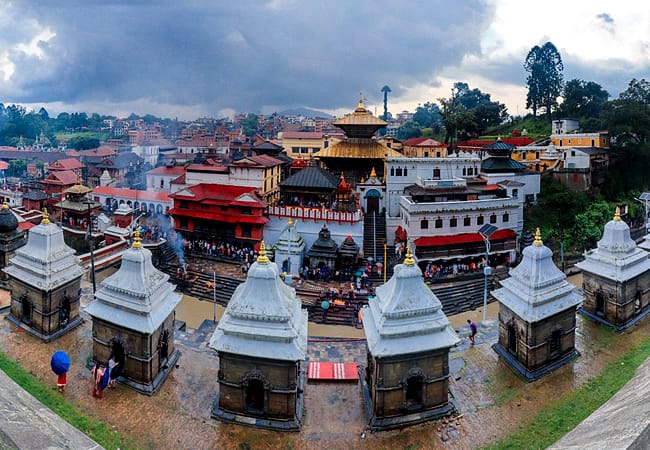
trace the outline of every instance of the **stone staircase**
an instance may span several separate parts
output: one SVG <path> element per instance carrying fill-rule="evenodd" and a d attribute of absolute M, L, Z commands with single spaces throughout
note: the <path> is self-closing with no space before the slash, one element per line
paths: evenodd
<path fill-rule="evenodd" d="M 363 249 L 364 258 L 372 257 L 376 261 L 378 257 L 383 257 L 384 251 L 384 244 L 386 244 L 386 225 L 385 214 L 371 214 L 365 215 L 364 220 Z"/>

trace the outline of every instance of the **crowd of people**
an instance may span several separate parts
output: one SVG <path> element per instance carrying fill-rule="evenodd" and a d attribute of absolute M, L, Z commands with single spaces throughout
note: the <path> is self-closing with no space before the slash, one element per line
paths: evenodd
<path fill-rule="evenodd" d="M 252 246 L 241 246 L 231 242 L 221 241 L 196 239 L 196 240 L 187 239 L 184 244 L 185 250 L 195 254 L 230 259 L 236 261 L 241 261 L 245 263 L 251 263 L 254 261 L 255 253 Z"/>

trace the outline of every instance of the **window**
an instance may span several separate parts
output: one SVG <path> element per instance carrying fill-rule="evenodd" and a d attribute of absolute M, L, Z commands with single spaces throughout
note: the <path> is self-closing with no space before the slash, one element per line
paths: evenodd
<path fill-rule="evenodd" d="M 292 147 L 292 153 L 297 154 L 298 154 L 300 150 L 299 147 Z"/>
<path fill-rule="evenodd" d="M 427 151 L 424 152 L 424 157 L 428 157 L 429 156 L 429 152 Z"/>
<path fill-rule="evenodd" d="M 327 141 L 324 141 L 324 148 L 328 148 L 329 146 L 329 141 L 325 140 Z"/>
<path fill-rule="evenodd" d="M 405 167 L 403 172 L 404 176 L 407 176 L 408 174 L 408 169 Z"/>
<path fill-rule="evenodd" d="M 301 146 L 300 151 L 302 154 L 306 154 L 309 153 L 309 148 L 303 147 L 302 148 Z"/>
<path fill-rule="evenodd" d="M 509 215 L 508 213 L 504 213 L 502 217 L 502 221 L 503 223 L 507 223 L 509 220 Z"/>
<path fill-rule="evenodd" d="M 442 228 L 443 224 L 443 223 L 442 219 L 438 218 L 435 222 L 435 228 Z"/>
<path fill-rule="evenodd" d="M 450 227 L 453 228 L 457 227 L 457 217 L 456 219 L 455 217 L 450 219 Z"/>
<path fill-rule="evenodd" d="M 494 224 L 497 223 L 497 218 L 496 214 L 492 214 L 490 217 L 490 224 Z"/>
<path fill-rule="evenodd" d="M 571 151 L 571 156 L 574 157 L 576 156 L 575 151 Z"/>
<path fill-rule="evenodd" d="M 181 217 L 179 221 L 180 222 L 179 224 L 181 229 L 187 229 L 188 227 L 188 219 L 183 217 Z"/>
<path fill-rule="evenodd" d="M 241 214 L 244 215 L 251 215 L 252 213 L 252 208 L 250 207 L 242 207 L 241 210 Z"/>
<path fill-rule="evenodd" d="M 465 217 L 463 221 L 464 228 L 465 227 L 467 227 L 471 226 L 471 218 L 469 217 Z"/>
<path fill-rule="evenodd" d="M 440 179 L 440 175 L 441 173 L 439 168 L 434 168 L 433 171 L 433 179 Z"/>
<path fill-rule="evenodd" d="M 189 203 L 186 201 L 181 200 L 179 203 L 179 208 L 188 209 L 189 207 Z"/>
<path fill-rule="evenodd" d="M 420 225 L 421 229 L 428 229 L 428 220 L 426 219 L 422 219 Z"/>
<path fill-rule="evenodd" d="M 312 153 L 318 153 L 320 150 L 320 148 L 312 148 Z"/>
<path fill-rule="evenodd" d="M 462 171 L 462 175 L 465 176 L 467 175 L 467 168 L 465 167 L 463 167 Z"/>
<path fill-rule="evenodd" d="M 440 158 L 441 156 L 441 152 L 439 151 L 436 152 L 436 157 Z"/>
<path fill-rule="evenodd" d="M 391 167 L 390 172 L 390 176 L 392 176 L 390 177 L 395 176 L 395 171 L 394 167 Z"/>
<path fill-rule="evenodd" d="M 536 159 L 539 159 L 540 155 L 540 153 L 538 150 L 536 153 Z"/>
<path fill-rule="evenodd" d="M 250 238 L 252 233 L 252 225 L 250 224 L 242 224 L 241 227 L 241 236 Z"/>
<path fill-rule="evenodd" d="M 399 166 L 396 170 L 396 176 L 402 176 L 402 168 L 400 167 Z"/>
<path fill-rule="evenodd" d="M 525 161 L 527 156 L 527 152 L 525 151 L 523 151 L 522 154 L 522 160 Z"/>
<path fill-rule="evenodd" d="M 518 198 L 518 189 L 513 189 L 512 192 L 512 197 L 514 198 Z"/>
<path fill-rule="evenodd" d="M 481 215 L 477 217 L 477 225 L 483 225 L 484 223 L 484 217 Z"/>

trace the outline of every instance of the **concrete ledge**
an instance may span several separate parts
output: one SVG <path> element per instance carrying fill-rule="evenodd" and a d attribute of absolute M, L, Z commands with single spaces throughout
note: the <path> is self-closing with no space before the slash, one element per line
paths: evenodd
<path fill-rule="evenodd" d="M 6 375 L 3 371 L 0 371 L 0 402 L 2 406 L 2 419 L 0 423 L 1 432 L 0 441 L 1 448 L 12 449 L 16 448 L 25 449 L 66 449 L 95 450 L 102 449 L 102 447 L 53 412 L 38 401 Z"/>
<path fill-rule="evenodd" d="M 6 315 L 6 319 L 16 326 L 24 330 L 28 333 L 42 340 L 43 342 L 48 343 L 54 340 L 75 328 L 83 323 L 83 318 L 79 315 L 73 320 L 65 327 L 57 330 L 53 333 L 46 335 L 19 320 L 10 314 Z"/>
<path fill-rule="evenodd" d="M 644 318 L 650 314 L 650 306 L 645 311 L 622 324 L 616 324 L 608 321 L 604 319 L 600 316 L 588 311 L 581 307 L 578 309 L 578 313 L 600 324 L 610 327 L 614 328 L 617 332 L 621 332 L 643 320 Z"/>
<path fill-rule="evenodd" d="M 492 347 L 497 354 L 520 376 L 527 382 L 532 382 L 553 371 L 565 365 L 580 356 L 580 353 L 575 349 L 561 358 L 543 367 L 533 371 L 528 370 L 524 365 L 520 363 L 513 354 L 498 343 L 494 343 Z"/>
<path fill-rule="evenodd" d="M 576 427 L 561 439 L 549 447 L 549 449 L 594 450 L 601 449 L 616 450 L 621 449 L 640 450 L 650 448 L 650 384 L 650 357 L 637 370 L 633 378 L 617 393 Z"/>

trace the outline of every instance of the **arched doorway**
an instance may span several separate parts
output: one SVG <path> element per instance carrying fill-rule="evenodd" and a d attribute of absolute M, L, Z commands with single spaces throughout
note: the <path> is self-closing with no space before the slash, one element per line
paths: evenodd
<path fill-rule="evenodd" d="M 258 379 L 249 380 L 245 390 L 245 399 L 246 407 L 249 412 L 256 413 L 260 414 L 264 412 L 264 385 L 262 381 Z"/>
<path fill-rule="evenodd" d="M 641 294 L 638 290 L 637 292 L 634 300 L 634 314 L 636 315 L 640 313 L 641 311 Z"/>
<path fill-rule="evenodd" d="M 405 392 L 405 399 L 406 407 L 410 409 L 420 407 L 423 403 L 423 377 L 418 375 L 414 376 L 409 376 L 406 381 Z"/>
<path fill-rule="evenodd" d="M 380 200 L 381 196 L 380 192 L 375 189 L 370 189 L 366 195 L 366 213 L 368 214 L 379 213 Z"/>
<path fill-rule="evenodd" d="M 21 321 L 29 326 L 31 323 L 32 309 L 32 305 L 30 299 L 26 294 L 21 297 Z"/>
<path fill-rule="evenodd" d="M 561 338 L 562 334 L 561 330 L 556 330 L 552 332 L 549 343 L 549 348 L 550 358 L 555 359 L 560 355 L 561 345 Z"/>
<path fill-rule="evenodd" d="M 602 292 L 598 292 L 597 294 L 596 292 L 595 303 L 595 313 L 600 316 L 603 316 L 605 311 L 605 300 L 603 295 Z"/>
<path fill-rule="evenodd" d="M 517 345 L 516 330 L 515 326 L 511 324 L 507 327 L 508 341 L 508 350 L 516 355 L 517 351 Z"/>
<path fill-rule="evenodd" d="M 60 302 L 59 309 L 59 325 L 61 328 L 65 328 L 69 321 L 71 309 L 70 300 L 68 296 L 64 292 L 64 295 Z"/>
<path fill-rule="evenodd" d="M 167 368 L 167 365 L 169 353 L 169 332 L 165 329 L 161 334 L 159 344 L 159 370 L 163 370 L 163 369 Z"/>

